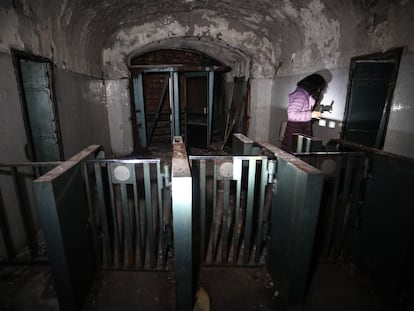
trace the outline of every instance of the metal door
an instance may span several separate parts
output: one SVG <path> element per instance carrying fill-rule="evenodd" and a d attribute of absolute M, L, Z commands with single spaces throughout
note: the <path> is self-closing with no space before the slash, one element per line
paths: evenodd
<path fill-rule="evenodd" d="M 30 60 L 21 58 L 19 61 L 21 80 L 22 93 L 25 113 L 28 126 L 29 145 L 31 146 L 31 155 L 35 161 L 55 161 L 62 159 L 62 154 L 59 139 L 56 112 L 54 109 L 52 98 L 51 84 L 49 79 L 50 65 L 46 62 L 37 62 Z"/>
<path fill-rule="evenodd" d="M 386 125 L 388 121 L 389 112 L 400 60 L 401 49 L 396 49 L 386 53 L 382 53 L 363 57 L 355 58 L 351 60 L 350 78 L 345 116 L 345 122 L 342 134 L 342 139 L 377 148 L 381 148 L 384 141 Z"/>
<path fill-rule="evenodd" d="M 195 147 L 207 149 L 211 140 L 211 126 L 213 99 L 214 77 L 214 72 L 191 72 L 183 74 L 183 93 L 185 105 L 186 127 L 186 145 L 190 147 Z"/>

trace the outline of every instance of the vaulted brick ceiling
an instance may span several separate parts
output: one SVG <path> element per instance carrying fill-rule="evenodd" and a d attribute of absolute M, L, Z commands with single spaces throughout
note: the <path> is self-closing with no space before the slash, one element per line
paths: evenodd
<path fill-rule="evenodd" d="M 345 65 L 355 53 L 378 50 L 389 44 L 384 33 L 393 35 L 404 36 L 399 28 L 403 28 L 410 18 L 400 14 L 414 10 L 413 1 L 401 0 L 254 0 L 114 0 L 66 0 L 56 1 L 38 0 L 34 1 L 14 0 L 15 3 L 21 3 L 22 11 L 31 11 L 42 24 L 35 26 L 40 33 L 47 23 L 52 24 L 56 46 L 62 43 L 74 49 L 70 51 L 63 51 L 63 59 L 70 63 L 71 55 L 80 56 L 96 63 L 97 68 L 101 68 L 107 77 L 117 77 L 126 75 L 125 64 L 130 56 L 165 48 L 191 48 L 207 54 L 234 68 L 238 72 L 247 71 L 255 77 L 272 78 L 276 72 L 284 74 L 306 71 L 322 67 L 332 68 Z M 390 26 L 395 24 L 402 26 L 395 29 Z"/>

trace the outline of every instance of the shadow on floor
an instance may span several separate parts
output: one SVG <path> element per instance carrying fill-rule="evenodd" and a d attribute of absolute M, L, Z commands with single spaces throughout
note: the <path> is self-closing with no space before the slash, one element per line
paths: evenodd
<path fill-rule="evenodd" d="M 319 264 L 313 277 L 305 303 L 301 306 L 285 306 L 280 299 L 275 285 L 264 267 L 254 268 L 206 267 L 201 269 L 198 286 L 205 289 L 209 297 L 212 311 L 230 310 L 297 311 L 372 311 L 413 311 L 412 306 L 405 305 L 403 301 L 393 301 L 385 294 L 377 290 L 374 284 L 360 274 L 352 265 L 328 264 Z M 138 310 L 142 311 L 151 310 L 174 310 L 175 302 L 175 281 L 173 272 L 100 271 L 84 307 L 84 311 Z M 50 271 L 47 266 L 0 267 L 0 311 L 59 311 Z"/>

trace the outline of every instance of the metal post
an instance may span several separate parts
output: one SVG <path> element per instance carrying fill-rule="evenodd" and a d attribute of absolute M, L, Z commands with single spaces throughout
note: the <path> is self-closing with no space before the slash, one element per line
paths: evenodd
<path fill-rule="evenodd" d="M 136 115 L 136 119 L 138 123 L 139 132 L 139 136 L 140 142 L 143 147 L 147 147 L 147 137 L 146 128 L 145 111 L 145 107 L 143 89 L 143 82 L 142 75 L 140 72 L 137 77 L 133 79 L 134 93 L 135 111 Z"/>
<path fill-rule="evenodd" d="M 33 218 L 31 214 L 30 207 L 26 205 L 23 199 L 24 197 L 19 178 L 18 174 L 17 167 L 11 167 L 12 176 L 15 189 L 16 193 L 16 198 L 18 202 L 18 206 L 21 218 L 23 224 L 23 228 L 26 240 L 31 258 L 37 257 L 36 233 L 32 220 Z"/>
<path fill-rule="evenodd" d="M 209 89 L 208 98 L 208 105 L 207 116 L 208 120 L 207 129 L 207 149 L 209 146 L 211 141 L 212 131 L 212 120 L 213 110 L 214 90 L 214 71 L 210 71 L 208 74 L 208 85 Z"/>
<path fill-rule="evenodd" d="M 174 100 L 173 98 L 174 116 L 174 131 L 173 136 L 177 136 L 181 135 L 180 126 L 180 105 L 179 98 L 178 77 L 178 72 L 174 72 L 172 73 L 173 79 L 173 85 L 174 89 L 173 94 Z"/>
<path fill-rule="evenodd" d="M 174 237 L 175 263 L 176 283 L 176 310 L 193 310 L 193 276 L 192 253 L 192 179 L 185 146 L 181 137 L 174 137 L 172 167 L 172 203 L 173 215 Z"/>

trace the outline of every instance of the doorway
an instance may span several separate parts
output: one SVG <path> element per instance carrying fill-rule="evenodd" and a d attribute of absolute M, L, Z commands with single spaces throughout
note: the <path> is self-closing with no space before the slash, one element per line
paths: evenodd
<path fill-rule="evenodd" d="M 348 90 L 344 121 L 344 126 L 341 135 L 342 139 L 371 147 L 382 149 L 383 146 L 386 128 L 388 123 L 389 113 L 398 72 L 402 48 L 397 48 L 390 51 L 352 58 L 351 61 Z"/>
<path fill-rule="evenodd" d="M 174 136 L 183 136 L 187 147 L 208 149 L 213 139 L 213 128 L 218 127 L 213 119 L 215 110 L 221 103 L 222 97 L 218 96 L 219 85 L 216 81 L 223 78 L 219 73 L 231 71 L 229 67 L 199 52 L 187 50 L 159 50 L 136 56 L 131 56 L 129 68 L 131 73 L 133 99 L 132 106 L 132 117 L 135 149 L 170 146 Z M 216 112 L 215 117 L 219 117 Z"/>
<path fill-rule="evenodd" d="M 20 92 L 21 96 L 22 110 L 26 128 L 27 142 L 25 146 L 26 157 L 30 160 L 39 162 L 58 161 L 63 159 L 63 153 L 60 135 L 57 110 L 55 102 L 52 76 L 52 66 L 51 62 L 45 59 L 15 51 L 13 54 Z"/>

